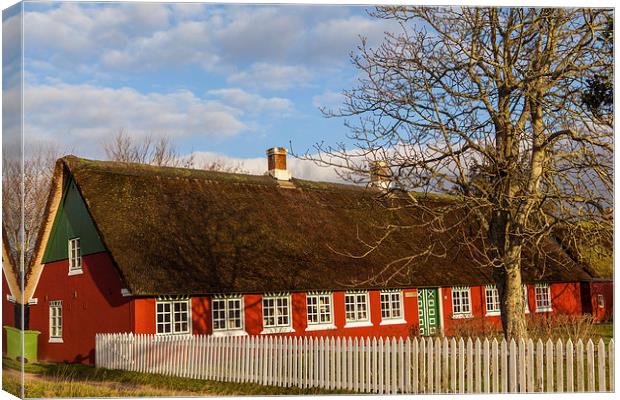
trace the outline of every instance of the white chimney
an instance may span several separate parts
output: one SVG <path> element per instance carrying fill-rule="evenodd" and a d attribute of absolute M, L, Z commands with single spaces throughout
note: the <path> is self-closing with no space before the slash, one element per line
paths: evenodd
<path fill-rule="evenodd" d="M 390 178 L 391 172 L 386 161 L 380 160 L 382 161 L 371 161 L 369 164 L 370 181 L 372 187 L 375 187 L 380 189 L 387 190 L 390 188 Z"/>
<path fill-rule="evenodd" d="M 287 169 L 286 159 L 287 153 L 287 149 L 280 147 L 269 148 L 266 152 L 268 161 L 268 171 L 269 175 L 276 179 L 280 181 L 289 181 L 292 177 L 290 172 Z"/>

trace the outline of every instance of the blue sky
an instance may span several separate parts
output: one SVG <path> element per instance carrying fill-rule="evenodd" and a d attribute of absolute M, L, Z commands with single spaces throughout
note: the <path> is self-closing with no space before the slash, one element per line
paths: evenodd
<path fill-rule="evenodd" d="M 347 6 L 199 4 L 195 3 L 24 3 L 25 133 L 31 142 L 50 142 L 86 157 L 103 158 L 102 142 L 122 128 L 132 135 L 166 135 L 171 137 L 183 153 L 197 152 L 202 156 L 242 162 L 254 173 L 268 147 L 293 145 L 296 151 L 304 151 L 320 140 L 332 143 L 345 140 L 347 132 L 342 119 L 326 119 L 319 111 L 319 106 L 338 107 L 342 90 L 354 87 L 357 72 L 350 63 L 349 54 L 360 42 L 359 35 L 367 37 L 371 46 L 380 43 L 386 30 L 398 30 L 394 24 L 368 16 L 368 7 Z M 298 173 L 310 178 L 324 178 L 330 174 L 302 168 Z"/>

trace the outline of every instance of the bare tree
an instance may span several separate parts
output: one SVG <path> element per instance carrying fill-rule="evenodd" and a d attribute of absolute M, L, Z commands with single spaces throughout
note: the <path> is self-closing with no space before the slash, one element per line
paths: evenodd
<path fill-rule="evenodd" d="M 163 136 L 156 138 L 152 136 L 148 136 L 138 139 L 131 137 L 125 130 L 121 129 L 110 141 L 104 143 L 104 150 L 108 159 L 116 161 L 148 164 L 152 165 L 191 168 L 194 163 L 193 155 L 185 156 L 181 155 L 169 137 Z"/>
<path fill-rule="evenodd" d="M 152 136 L 148 136 L 140 138 L 131 137 L 125 130 L 121 129 L 119 132 L 103 145 L 107 158 L 114 161 L 138 163 L 160 166 L 164 166 L 188 168 L 196 168 L 200 169 L 233 173 L 242 173 L 247 172 L 239 165 L 230 165 L 221 160 L 199 163 L 195 158 L 193 153 L 186 155 L 181 155 L 173 141 L 167 136 L 163 136 L 156 138 Z"/>
<path fill-rule="evenodd" d="M 29 266 L 43 216 L 53 174 L 55 162 L 60 153 L 57 149 L 51 146 L 38 145 L 29 147 L 23 160 L 23 175 L 22 171 L 22 159 L 18 157 L 3 157 L 2 192 L 3 203 L 2 210 L 2 217 L 10 252 L 15 260 L 22 260 L 22 254 L 25 268 Z M 22 211 L 23 213 L 23 242 L 20 238 L 20 229 L 22 225 Z M 23 180 L 23 193 L 21 186 Z"/>
<path fill-rule="evenodd" d="M 345 102 L 340 110 L 323 112 L 332 117 L 346 117 L 354 150 L 341 143 L 334 145 L 318 144 L 303 157 L 319 163 L 343 169 L 354 182 L 367 179 L 370 167 L 381 161 L 389 167 L 390 192 L 405 191 L 409 198 L 407 208 L 417 207 L 432 216 L 419 224 L 459 240 L 481 267 L 491 268 L 500 294 L 503 330 L 507 337 L 526 337 L 521 271 L 524 253 L 543 254 L 546 241 L 557 228 L 567 232 L 584 226 L 585 220 L 598 235 L 611 235 L 611 221 L 608 211 L 613 205 L 613 131 L 608 124 L 600 124 L 579 95 L 587 88 L 588 79 L 611 73 L 610 56 L 600 49 L 605 44 L 605 29 L 612 15 L 608 10 L 520 8 L 434 8 L 400 7 L 379 7 L 372 15 L 399 22 L 401 28 L 398 33 L 389 34 L 378 48 L 369 48 L 363 39 L 359 55 L 351 57 L 361 76 L 355 88 L 344 92 Z M 430 207 L 414 191 L 448 194 L 450 201 L 441 206 Z M 413 228 L 405 225 L 386 226 L 386 233 Z M 435 249 L 424 248 L 418 254 L 428 254 Z M 407 267 L 403 267 L 402 276 L 407 276 Z"/>

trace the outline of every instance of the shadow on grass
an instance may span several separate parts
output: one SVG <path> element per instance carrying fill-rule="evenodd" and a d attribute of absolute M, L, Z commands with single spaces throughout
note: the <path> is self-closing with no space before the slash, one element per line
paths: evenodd
<path fill-rule="evenodd" d="M 136 387 L 135 396 L 145 396 L 151 394 L 163 396 L 171 392 L 192 393 L 196 395 L 218 396 L 235 395 L 305 395 L 328 394 L 341 394 L 352 393 L 345 391 L 333 391 L 315 388 L 307 388 L 266 386 L 250 383 L 239 383 L 211 381 L 176 377 L 165 375 L 103 369 L 87 365 L 44 363 L 37 363 L 33 364 L 25 364 L 24 369 L 26 373 L 37 375 L 57 383 L 69 383 L 76 385 L 83 383 L 94 385 L 100 382 L 121 384 L 122 388 Z M 21 367 L 19 362 L 5 358 L 3 358 L 3 367 L 19 371 Z M 117 396 L 125 392 L 111 392 L 107 394 L 85 394 L 89 392 L 79 390 L 80 395 L 75 397 Z M 155 392 L 148 392 L 147 388 L 152 388 Z M 68 397 L 66 393 L 61 397 Z"/>

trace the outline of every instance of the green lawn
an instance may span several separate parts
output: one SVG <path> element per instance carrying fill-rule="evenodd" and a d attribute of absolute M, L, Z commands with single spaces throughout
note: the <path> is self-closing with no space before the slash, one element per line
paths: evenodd
<path fill-rule="evenodd" d="M 595 324 L 593 328 L 597 336 L 599 336 L 608 344 L 609 340 L 613 338 L 613 323 L 602 323 L 600 324 Z"/>
<path fill-rule="evenodd" d="M 173 377 L 164 375 L 102 369 L 97 369 L 92 366 L 48 363 L 26 364 L 25 397 L 127 397 L 150 396 L 211 396 L 274 395 L 308 395 L 349 393 L 344 391 L 330 391 L 319 389 L 303 389 L 295 387 L 287 388 L 254 384 L 220 382 Z M 19 371 L 21 367 L 18 362 L 3 358 L 3 389 L 18 396 L 20 391 Z"/>

